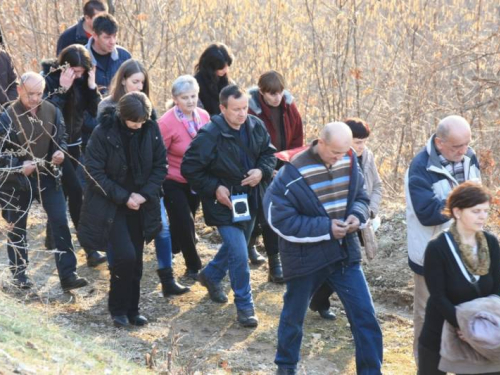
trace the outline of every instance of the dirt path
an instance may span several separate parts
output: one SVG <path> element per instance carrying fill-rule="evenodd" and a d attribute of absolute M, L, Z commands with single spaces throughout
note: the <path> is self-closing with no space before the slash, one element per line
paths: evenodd
<path fill-rule="evenodd" d="M 105 265 L 93 270 L 86 267 L 83 251 L 78 252 L 79 274 L 92 281 L 92 285 L 72 294 L 63 294 L 59 286 L 52 255 L 42 251 L 45 216 L 36 208 L 30 217 L 31 273 L 38 287 L 35 293 L 23 293 L 16 291 L 7 284 L 10 277 L 4 268 L 1 279 L 5 292 L 36 308 L 46 317 L 63 328 L 91 338 L 134 362 L 145 365 L 147 355 L 154 361 L 156 372 L 166 371 L 169 366 L 176 373 L 241 373 L 264 374 L 273 373 L 277 326 L 282 305 L 282 296 L 285 286 L 267 283 L 267 265 L 251 269 L 252 288 L 257 312 L 260 321 L 258 329 L 242 329 L 235 321 L 235 308 L 232 302 L 232 293 L 228 293 L 230 303 L 222 305 L 209 301 L 205 289 L 198 284 L 181 277 L 184 272 L 183 256 L 176 256 L 174 269 L 181 281 L 191 286 L 191 292 L 180 297 L 163 299 L 156 274 L 156 259 L 151 245 L 146 249 L 141 301 L 141 312 L 150 319 L 151 324 L 143 329 L 117 330 L 111 326 L 107 310 L 108 273 Z M 380 250 L 376 260 L 364 266 L 384 334 L 384 374 L 411 374 L 415 373 L 411 350 L 412 331 L 411 314 L 411 273 L 408 268 L 404 243 L 404 227 L 402 211 L 396 206 L 389 208 L 391 214 L 385 216 L 380 231 Z M 339 301 L 333 297 L 332 304 L 339 318 L 333 322 L 323 320 L 315 313 L 310 312 L 306 319 L 302 350 L 301 373 L 314 374 L 355 374 L 353 343 L 345 314 Z M 210 260 L 217 248 L 218 237 L 215 232 L 199 223 L 200 242 L 198 247 L 204 264 Z M 0 264 L 6 265 L 6 251 L 1 251 Z M 229 284 L 226 279 L 225 286 L 229 292 Z M 3 235 L 0 240 L 3 244 L 5 240 Z"/>

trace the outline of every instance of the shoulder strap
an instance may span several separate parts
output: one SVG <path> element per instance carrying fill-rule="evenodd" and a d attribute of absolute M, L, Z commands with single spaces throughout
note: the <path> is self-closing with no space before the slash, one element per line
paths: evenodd
<path fill-rule="evenodd" d="M 474 287 L 479 294 L 480 291 L 477 282 L 479 281 L 479 277 L 471 274 L 467 269 L 464 264 L 460 256 L 457 251 L 458 246 L 455 240 L 451 234 L 447 231 L 445 231 L 444 234 L 446 238 L 451 251 L 458 265 L 464 276 Z"/>

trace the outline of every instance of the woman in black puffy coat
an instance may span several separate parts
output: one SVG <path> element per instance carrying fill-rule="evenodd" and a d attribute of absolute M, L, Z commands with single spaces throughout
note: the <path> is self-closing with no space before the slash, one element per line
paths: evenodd
<path fill-rule="evenodd" d="M 78 231 L 78 237 L 81 245 L 92 250 L 107 248 L 110 273 L 109 309 L 115 326 L 120 327 L 131 325 L 141 326 L 147 324 L 147 319 L 139 313 L 140 282 L 142 275 L 144 242 L 152 241 L 161 229 L 160 190 L 167 171 L 166 166 L 166 150 L 159 130 L 155 122 L 150 119 L 152 108 L 151 103 L 145 94 L 140 92 L 130 92 L 121 98 L 116 107 L 106 108 L 99 119 L 99 124 L 92 134 L 86 149 L 86 166 L 89 176 Z"/>

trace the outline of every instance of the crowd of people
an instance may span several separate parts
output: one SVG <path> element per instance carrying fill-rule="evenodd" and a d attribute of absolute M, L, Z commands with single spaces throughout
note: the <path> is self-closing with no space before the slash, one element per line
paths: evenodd
<path fill-rule="evenodd" d="M 362 266 L 362 258 L 373 259 L 377 245 L 374 236 L 383 189 L 373 154 L 365 144 L 370 135 L 370 126 L 359 117 L 324 124 L 317 139 L 305 145 L 302 119 L 283 75 L 272 69 L 261 74 L 255 87 L 244 90 L 229 77 L 234 58 L 228 47 L 221 43 L 210 44 L 202 53 L 192 75 L 181 75 L 173 82 L 167 111 L 159 117 L 150 97 L 150 78 L 145 65 L 116 43 L 119 25 L 101 0 L 91 0 L 84 3 L 83 17 L 59 36 L 56 59 L 41 62 L 41 73 L 25 72 L 17 76 L 9 54 L 0 48 L 0 205 L 7 227 L 9 268 L 16 288 L 33 289 L 28 267 L 27 221 L 33 201 L 39 201 L 47 215 L 45 248 L 53 250 L 61 286 L 64 292 L 87 286 L 89 281 L 77 275 L 77 260 L 68 222 L 67 209 L 90 268 L 107 262 L 110 273 L 108 308 L 115 327 L 144 326 L 149 320 L 139 312 L 144 244 L 154 241 L 160 281 L 164 297 L 188 293 L 190 288 L 179 283 L 173 275 L 172 256 L 181 253 L 185 263 L 185 277 L 200 282 L 214 303 L 228 303 L 222 281 L 228 274 L 238 321 L 243 327 L 258 327 L 249 263 L 261 264 L 267 261 L 254 245 L 261 234 L 268 262 L 268 282 L 286 284 L 275 361 L 278 375 L 297 373 L 305 315 L 309 309 L 330 320 L 337 318 L 330 307 L 330 296 L 336 292 L 344 308 L 354 338 L 357 373 L 380 374 L 383 361 L 383 338 Z M 484 230 L 492 197 L 480 183 L 480 165 L 470 145 L 471 127 L 463 117 L 453 115 L 442 119 L 425 147 L 413 158 L 405 177 L 409 264 L 414 274 L 414 356 L 420 375 L 457 372 L 449 358 L 449 337 L 442 333 L 447 323 L 458 339 L 484 354 L 471 324 L 486 325 L 500 337 L 500 252 L 497 238 Z M 203 266 L 197 248 L 195 217 L 201 202 L 205 225 L 217 227 L 222 243 L 212 260 Z M 499 355 L 482 356 L 482 362 L 467 361 L 467 373 L 500 373 Z M 489 311 L 472 302 L 488 299 Z M 478 314 L 465 314 L 461 306 L 468 303 L 467 309 Z"/>

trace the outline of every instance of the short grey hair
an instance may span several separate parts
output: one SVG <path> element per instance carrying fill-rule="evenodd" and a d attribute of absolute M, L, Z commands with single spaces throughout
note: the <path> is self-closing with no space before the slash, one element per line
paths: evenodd
<path fill-rule="evenodd" d="M 20 80 L 20 85 L 22 86 L 28 81 L 32 80 L 36 80 L 38 84 L 39 83 L 42 83 L 45 88 L 45 80 L 41 74 L 35 72 L 29 71 L 21 75 Z"/>
<path fill-rule="evenodd" d="M 193 90 L 198 93 L 200 89 L 197 80 L 193 76 L 189 75 L 182 75 L 175 80 L 172 85 L 172 95 L 174 98 L 182 94 Z"/>

